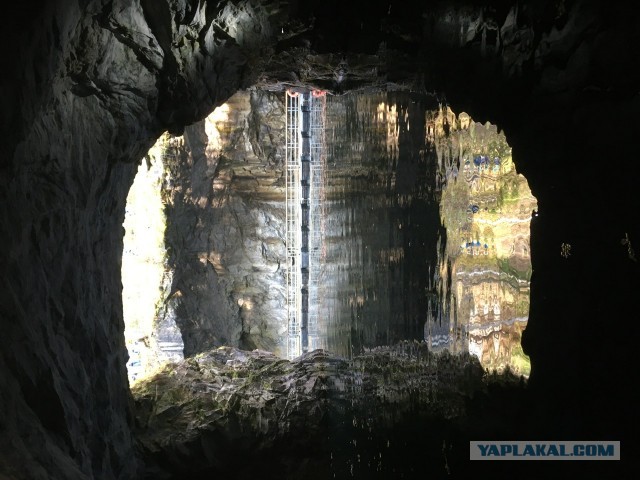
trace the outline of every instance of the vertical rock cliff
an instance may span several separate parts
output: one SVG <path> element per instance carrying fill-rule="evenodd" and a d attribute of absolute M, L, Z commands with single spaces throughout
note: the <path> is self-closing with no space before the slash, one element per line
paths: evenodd
<path fill-rule="evenodd" d="M 168 266 L 174 273 L 169 302 L 185 342 L 185 354 L 189 355 L 222 345 L 230 345 L 248 349 L 261 348 L 286 356 L 286 311 L 284 307 L 284 193 L 283 182 L 284 117 L 283 96 L 255 90 L 237 94 L 205 120 L 187 128 L 181 141 L 169 150 L 165 159 L 172 185 L 164 185 L 168 194 L 166 243 L 169 251 Z"/>

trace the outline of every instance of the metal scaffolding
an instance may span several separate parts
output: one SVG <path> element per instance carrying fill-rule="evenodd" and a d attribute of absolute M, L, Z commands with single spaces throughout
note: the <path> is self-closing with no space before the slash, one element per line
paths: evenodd
<path fill-rule="evenodd" d="M 310 209 L 311 214 L 310 223 L 309 254 L 309 272 L 310 276 L 308 330 L 308 351 L 320 348 L 326 348 L 325 341 L 327 335 L 321 335 L 319 317 L 321 298 L 320 292 L 321 288 L 320 281 L 324 259 L 323 243 L 324 239 L 324 223 L 326 216 L 324 212 L 325 203 L 324 176 L 326 163 L 325 148 L 325 117 L 326 97 L 324 92 L 312 91 L 311 98 L 310 124 L 311 132 L 310 145 L 311 161 L 311 175 Z"/>
<path fill-rule="evenodd" d="M 321 348 L 318 313 L 319 309 L 318 281 L 320 277 L 322 264 L 324 177 L 324 123 L 325 97 L 323 92 L 313 91 L 287 91 L 286 159 L 287 293 L 288 339 L 288 357 L 292 359 L 309 350 Z"/>
<path fill-rule="evenodd" d="M 291 360 L 301 353 L 299 314 L 300 306 L 299 286 L 300 282 L 300 271 L 297 267 L 300 263 L 300 247 L 301 241 L 299 219 L 301 215 L 299 198 L 300 152 L 301 147 L 299 131 L 300 127 L 300 95 L 295 92 L 287 92 L 286 101 L 286 212 L 287 288 L 288 347 L 288 356 Z"/>

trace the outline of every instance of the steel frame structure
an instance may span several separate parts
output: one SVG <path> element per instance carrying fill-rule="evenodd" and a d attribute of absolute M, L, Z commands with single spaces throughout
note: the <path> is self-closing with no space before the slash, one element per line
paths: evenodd
<path fill-rule="evenodd" d="M 320 301 L 318 281 L 321 275 L 324 231 L 323 219 L 324 195 L 324 169 L 325 165 L 324 140 L 325 97 L 324 92 L 307 90 L 297 91 L 288 90 L 286 96 L 286 228 L 287 272 L 286 280 L 288 332 L 288 358 L 293 359 L 305 352 L 322 347 L 319 319 L 319 305 Z"/>

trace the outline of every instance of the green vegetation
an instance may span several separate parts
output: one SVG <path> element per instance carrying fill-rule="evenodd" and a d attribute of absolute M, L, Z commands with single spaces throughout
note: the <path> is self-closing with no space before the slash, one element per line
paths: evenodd
<path fill-rule="evenodd" d="M 498 268 L 496 256 L 490 255 L 477 255 L 461 254 L 456 260 L 455 266 L 457 272 L 466 271 L 470 271 L 477 268 L 486 269 Z"/>
<path fill-rule="evenodd" d="M 470 201 L 468 185 L 463 181 L 450 182 L 444 190 L 443 188 L 440 208 L 442 221 L 447 230 L 448 239 L 447 242 L 447 255 L 455 259 L 459 254 L 459 247 L 464 239 L 462 233 L 470 228 L 471 220 L 467 211 Z"/>
<path fill-rule="evenodd" d="M 496 157 L 503 159 L 511 155 L 511 149 L 507 143 L 504 135 L 501 135 L 496 138 L 488 142 L 486 149 L 487 153 L 492 159 Z"/>
<path fill-rule="evenodd" d="M 511 368 L 515 373 L 529 377 L 531 370 L 531 365 L 529 357 L 525 354 L 520 343 L 517 343 L 513 348 L 511 352 Z"/>
<path fill-rule="evenodd" d="M 516 316 L 528 316 L 530 308 L 529 294 L 528 293 L 523 297 L 525 298 L 519 298 L 516 304 Z"/>
<path fill-rule="evenodd" d="M 529 281 L 531 280 L 532 270 L 531 266 L 525 270 L 521 270 L 516 267 L 512 264 L 508 258 L 498 258 L 497 261 L 499 269 L 504 272 L 519 279 Z"/>

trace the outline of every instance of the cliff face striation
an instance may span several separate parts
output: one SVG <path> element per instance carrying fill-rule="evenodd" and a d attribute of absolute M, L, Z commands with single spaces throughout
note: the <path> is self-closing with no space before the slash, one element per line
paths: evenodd
<path fill-rule="evenodd" d="M 527 324 L 529 314 L 531 269 L 530 224 L 537 214 L 537 202 L 530 191 L 526 178 L 516 172 L 511 150 L 503 133 L 498 131 L 495 125 L 475 123 L 465 112 L 457 115 L 447 108 L 433 113 L 428 128 L 437 153 L 442 185 L 440 212 L 446 231 L 446 244 L 440 258 L 441 278 L 450 278 L 450 285 L 443 285 L 444 300 L 452 304 L 448 317 L 454 335 L 439 333 L 437 326 L 429 335 L 431 344 L 436 348 L 436 341 L 445 342 L 445 346 L 455 351 L 466 350 L 477 355 L 485 368 L 501 370 L 508 367 L 516 373 L 528 376 L 531 369 L 529 360 L 522 351 L 521 336 Z"/>
<path fill-rule="evenodd" d="M 259 91 L 244 92 L 236 94 L 210 117 L 187 128 L 182 140 L 166 151 L 165 161 L 171 185 L 165 185 L 167 224 L 165 239 L 169 252 L 168 266 L 173 272 L 169 306 L 183 335 L 187 356 L 216 346 L 230 345 L 248 349 L 258 348 L 286 355 L 286 314 L 284 293 L 285 257 L 284 233 L 285 217 L 283 165 L 284 145 L 284 109 L 282 96 Z"/>

